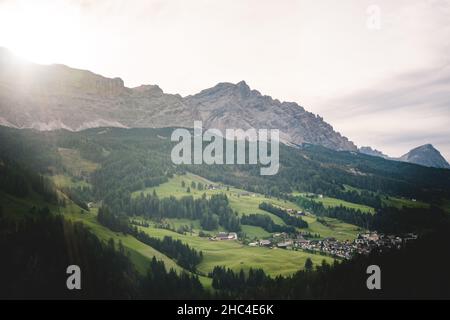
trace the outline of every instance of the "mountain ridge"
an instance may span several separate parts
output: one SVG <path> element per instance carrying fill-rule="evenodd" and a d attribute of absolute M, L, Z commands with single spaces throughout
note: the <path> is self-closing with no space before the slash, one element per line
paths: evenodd
<path fill-rule="evenodd" d="M 167 127 L 192 127 L 195 119 L 203 121 L 204 128 L 272 129 L 280 129 L 280 137 L 284 142 L 297 144 L 306 143 L 318 144 L 335 150 L 357 151 L 356 146 L 350 141 L 335 130 L 319 116 L 307 111 L 296 102 L 282 102 L 253 89 L 244 81 L 236 83 L 222 82 L 211 88 L 205 89 L 196 94 L 183 97 L 178 94 L 166 94 L 158 85 L 143 85 L 132 88 L 127 88 L 121 78 L 108 78 L 87 70 L 74 69 L 61 64 L 49 65 L 40 65 L 21 61 L 12 56 L 7 49 L 1 49 L 0 54 L 0 99 L 1 103 L 0 124 L 17 128 L 33 128 L 39 130 L 52 130 L 60 128 L 75 131 L 103 125 L 132 128 L 146 127 L 150 128 Z"/>

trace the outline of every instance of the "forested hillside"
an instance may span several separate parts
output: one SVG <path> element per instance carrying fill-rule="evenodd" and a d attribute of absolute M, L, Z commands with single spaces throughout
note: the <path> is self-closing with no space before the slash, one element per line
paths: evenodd
<path fill-rule="evenodd" d="M 401 260 L 407 262 L 427 247 L 427 259 L 441 254 L 439 247 L 430 248 L 431 239 L 442 239 L 442 231 L 449 222 L 450 170 L 429 168 L 348 152 L 339 152 L 312 145 L 293 147 L 281 146 L 279 174 L 270 177 L 260 176 L 258 166 L 244 165 L 174 165 L 170 160 L 172 129 L 136 129 L 98 128 L 77 132 L 61 131 L 41 132 L 0 127 L 0 241 L 7 263 L 1 264 L 4 285 L 0 295 L 19 297 L 80 297 L 65 290 L 65 265 L 78 264 L 91 271 L 85 276 L 89 284 L 81 297 L 148 298 L 203 298 L 214 297 L 237 298 L 298 298 L 349 297 L 358 295 L 360 288 L 348 283 L 346 292 L 333 289 L 326 284 L 337 284 L 340 277 L 347 276 L 373 259 L 391 266 Z M 384 254 L 359 257 L 346 261 L 338 256 L 295 248 L 275 250 L 255 243 L 289 246 L 289 242 L 275 239 L 281 234 L 290 239 L 308 239 L 316 243 L 328 237 L 351 241 L 367 230 L 375 230 L 389 234 L 415 233 L 419 235 L 418 244 Z M 414 296 L 414 292 L 402 291 L 397 287 L 403 279 L 397 279 L 389 290 L 391 296 Z M 20 274 L 24 282 L 13 284 L 11 274 Z M 172 283 L 162 293 L 156 289 L 166 282 Z M 39 292 L 45 281 L 50 282 L 46 291 Z M 444 265 L 448 260 L 448 254 L 442 254 Z M 417 264 L 424 270 L 432 271 L 424 264 Z M 30 270 L 30 262 L 40 261 Z M 444 288 L 439 294 L 448 295 Z M 430 281 L 438 281 L 431 274 Z M 220 240 L 229 236 L 231 240 Z"/>

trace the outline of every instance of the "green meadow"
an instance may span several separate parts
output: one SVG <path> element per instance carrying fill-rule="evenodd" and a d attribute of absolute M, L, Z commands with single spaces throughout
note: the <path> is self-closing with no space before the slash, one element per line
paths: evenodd
<path fill-rule="evenodd" d="M 418 200 L 414 201 L 415 200 L 410 199 L 395 197 L 386 197 L 383 199 L 383 203 L 389 206 L 395 207 L 400 209 L 404 207 L 409 208 L 429 208 L 429 204 L 426 203 Z"/>
<path fill-rule="evenodd" d="M 297 210 L 302 210 L 299 206 L 291 202 L 270 197 L 270 198 L 260 194 L 248 192 L 244 190 L 228 186 L 219 185 L 204 178 L 190 173 L 183 175 L 176 175 L 167 182 L 155 187 L 147 188 L 141 191 L 134 192 L 131 196 L 138 196 L 141 192 L 145 194 L 150 194 L 154 192 L 161 198 L 172 196 L 179 198 L 184 196 L 191 195 L 195 198 L 201 197 L 204 193 L 208 196 L 221 193 L 225 193 L 230 201 L 230 205 L 233 210 L 237 211 L 239 215 L 254 213 L 268 215 L 276 224 L 285 225 L 285 223 L 277 216 L 263 210 L 259 209 L 259 204 L 263 202 L 268 202 L 280 207 Z M 309 228 L 300 230 L 301 231 L 311 232 L 313 234 L 320 234 L 320 238 L 333 237 L 339 240 L 353 240 L 361 230 L 357 227 L 331 218 L 324 218 L 328 225 L 318 222 L 316 216 L 308 214 L 304 219 L 309 223 Z M 261 239 L 271 235 L 260 227 L 242 225 L 243 230 L 250 239 L 256 238 Z M 189 193 L 186 187 L 190 187 L 192 182 L 199 183 L 206 185 L 214 185 L 218 189 L 210 190 L 199 190 L 191 188 Z M 366 207 L 359 205 L 347 202 L 349 204 L 361 207 Z M 185 188 L 182 187 L 182 181 L 185 181 Z M 190 222 L 186 221 L 185 225 L 190 225 Z"/>
<path fill-rule="evenodd" d="M 184 235 L 168 230 L 151 227 L 138 227 L 153 237 L 162 238 L 165 236 L 171 236 L 172 238 L 180 240 L 194 248 L 203 252 L 204 259 L 198 266 L 198 271 L 206 275 L 213 270 L 214 266 L 221 265 L 236 270 L 254 268 L 262 268 L 264 271 L 273 276 L 280 275 L 290 275 L 303 268 L 306 260 L 309 256 L 315 265 L 321 264 L 323 260 L 332 263 L 333 259 L 327 256 L 323 256 L 318 254 L 312 254 L 301 251 L 297 251 L 281 249 L 276 248 L 272 249 L 260 247 L 251 247 L 240 243 L 234 240 L 216 241 L 212 241 L 207 238 L 202 238 L 196 235 L 192 235 L 188 234 Z"/>
<path fill-rule="evenodd" d="M 330 263 L 334 260 L 330 257 L 299 251 L 246 246 L 237 241 L 211 241 L 207 238 L 202 238 L 198 236 L 201 227 L 198 220 L 179 219 L 164 219 L 175 229 L 182 226 L 192 227 L 193 233 L 181 234 L 168 230 L 153 227 L 139 227 L 151 236 L 161 238 L 167 235 L 180 240 L 196 249 L 203 251 L 204 259 L 198 266 L 201 282 L 207 288 L 211 288 L 211 279 L 206 276 L 216 265 L 225 266 L 235 270 L 254 268 L 261 268 L 271 275 L 289 275 L 303 268 L 307 257 L 311 258 L 315 265 L 321 264 L 324 259 Z M 253 193 L 247 192 L 241 189 L 216 184 L 201 177 L 188 173 L 189 174 L 174 177 L 166 183 L 154 188 L 147 188 L 141 192 L 148 193 L 155 191 L 159 197 L 173 196 L 178 197 L 189 195 L 200 198 L 205 192 L 207 196 L 220 193 L 226 193 L 230 201 L 231 207 L 241 215 L 255 213 L 268 215 L 276 224 L 284 224 L 280 218 L 257 208 L 261 202 L 269 202 L 280 207 L 301 210 L 296 204 L 290 202 Z M 144 274 L 150 260 L 154 257 L 164 262 L 167 268 L 181 272 L 183 269 L 177 265 L 175 261 L 160 252 L 130 236 L 115 232 L 99 224 L 96 218 L 97 208 L 92 208 L 89 212 L 82 209 L 76 205 L 60 192 L 60 195 L 66 199 L 66 207 L 49 206 L 52 212 L 63 214 L 67 219 L 76 222 L 82 222 L 103 241 L 114 239 L 116 245 L 121 242 L 139 273 Z M 319 222 L 315 216 L 309 214 L 303 218 L 309 223 L 309 228 L 301 231 L 308 231 L 321 237 L 334 237 L 340 240 L 353 239 L 359 231 L 357 227 L 329 218 L 324 218 L 326 225 Z M 0 194 L 5 212 L 16 212 L 27 214 L 32 206 L 41 207 L 48 205 L 35 195 L 23 200 L 4 194 Z M 88 183 L 80 179 L 62 175 L 56 175 L 51 177 L 57 187 L 91 187 Z M 242 230 L 249 239 L 258 239 L 267 238 L 272 235 L 259 227 L 243 225 Z M 191 192 L 187 193 L 187 188 L 193 181 L 202 183 L 206 186 L 213 185 L 217 188 L 213 190 L 199 190 L 191 187 Z M 83 163 L 76 170 L 81 173 L 84 169 L 93 170 L 93 163 Z M 62 151 L 72 160 L 76 159 L 77 155 L 69 151 Z M 213 235 L 222 229 L 207 232 Z M 181 181 L 185 182 L 186 188 L 181 187 Z M 141 193 L 136 191 L 133 196 Z"/>
<path fill-rule="evenodd" d="M 360 204 L 350 202 L 335 198 L 324 196 L 322 198 L 317 195 L 313 198 L 311 198 L 311 200 L 322 203 L 324 206 L 329 208 L 332 207 L 337 207 L 341 206 L 346 207 L 352 209 L 359 210 L 364 213 L 371 213 L 371 214 L 375 213 L 375 211 L 372 207 Z M 306 193 L 298 192 L 293 192 L 292 195 L 297 195 L 304 196 L 308 195 Z"/>

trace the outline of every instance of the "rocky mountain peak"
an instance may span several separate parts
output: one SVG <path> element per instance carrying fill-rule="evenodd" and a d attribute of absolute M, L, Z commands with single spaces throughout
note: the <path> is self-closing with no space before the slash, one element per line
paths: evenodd
<path fill-rule="evenodd" d="M 389 157 L 380 151 L 376 149 L 373 149 L 369 146 L 361 146 L 358 151 L 361 153 L 368 155 L 380 157 L 388 159 L 387 158 Z"/>
<path fill-rule="evenodd" d="M 202 91 L 198 94 L 186 97 L 185 102 L 195 110 L 195 114 L 208 126 L 221 129 L 232 128 L 240 128 L 244 129 L 253 128 L 279 129 L 281 138 L 285 141 L 300 144 L 305 142 L 322 145 L 336 150 L 357 150 L 356 146 L 346 138 L 334 131 L 332 127 L 321 118 L 309 112 L 294 102 L 283 102 L 266 95 L 262 95 L 258 90 L 252 90 L 244 80 L 236 84 L 228 83 L 220 83 L 213 87 Z"/>
<path fill-rule="evenodd" d="M 430 167 L 445 168 L 450 168 L 450 165 L 437 149 L 431 144 L 427 144 L 420 146 L 413 149 L 398 159 L 401 161 L 403 161 L 422 165 Z"/>
<path fill-rule="evenodd" d="M 0 124 L 22 128 L 35 128 L 39 130 L 51 130 L 62 128 L 69 130 L 80 130 L 84 128 L 107 125 L 129 127 L 192 127 L 195 120 L 203 121 L 204 128 L 216 128 L 221 129 L 234 128 L 279 129 L 281 139 L 295 144 L 308 143 L 321 145 L 336 150 L 356 150 L 356 146 L 346 138 L 342 136 L 320 117 L 309 112 L 294 102 L 282 102 L 253 89 L 244 81 L 233 83 L 223 82 L 194 95 L 183 98 L 179 95 L 167 94 L 157 85 L 144 85 L 131 89 L 124 86 L 123 80 L 119 78 L 108 78 L 86 70 L 74 69 L 64 65 L 40 65 L 28 63 L 12 63 L 7 50 L 0 50 Z"/>
<path fill-rule="evenodd" d="M 143 94 L 141 95 L 154 96 L 163 96 L 164 94 L 163 90 L 157 85 L 142 85 L 134 88 L 132 88 L 133 92 Z"/>
<path fill-rule="evenodd" d="M 250 88 L 247 83 L 243 80 L 239 82 L 235 85 L 238 87 L 242 90 L 250 91 Z"/>

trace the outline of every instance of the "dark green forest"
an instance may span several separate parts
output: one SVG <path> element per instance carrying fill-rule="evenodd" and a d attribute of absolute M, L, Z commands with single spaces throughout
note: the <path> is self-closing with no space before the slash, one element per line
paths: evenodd
<path fill-rule="evenodd" d="M 144 277 L 139 275 L 130 261 L 121 243 L 116 243 L 111 238 L 107 243 L 103 243 L 82 224 L 69 222 L 59 215 L 52 215 L 46 207 L 34 211 L 34 215 L 18 222 L 0 217 L 0 249 L 2 253 L 2 262 L 0 266 L 0 297 L 4 299 L 28 298 L 91 299 L 136 299 L 140 298 L 149 299 L 173 299 L 204 298 L 204 292 L 197 278 L 187 274 L 178 274 L 172 270 L 167 272 L 163 263 L 154 259 L 148 266 L 148 274 Z M 79 265 L 82 271 L 83 283 L 82 290 L 68 290 L 66 286 L 67 275 L 65 272 L 68 265 Z"/>
<path fill-rule="evenodd" d="M 434 203 L 450 198 L 450 170 L 430 168 L 402 162 L 391 161 L 358 153 L 333 151 L 319 146 L 309 145 L 295 147 L 280 146 L 280 172 L 274 176 L 260 176 L 258 165 L 188 165 L 172 166 L 170 159 L 172 144 L 169 139 L 172 129 L 91 129 L 79 132 L 57 131 L 37 133 L 31 130 L 19 130 L 0 127 L 1 154 L 40 173 L 59 172 L 66 170 L 57 151 L 60 147 L 78 149 L 82 157 L 100 164 L 100 168 L 93 173 L 90 181 L 93 185 L 92 197 L 104 200 L 111 207 L 118 206 L 127 201 L 132 192 L 167 181 L 175 173 L 181 173 L 187 170 L 206 178 L 252 191 L 274 196 L 281 196 L 296 190 L 326 195 L 377 208 L 381 207 L 380 196 L 385 195 L 413 198 L 427 202 Z M 363 190 L 359 192 L 346 190 L 345 184 Z"/>

